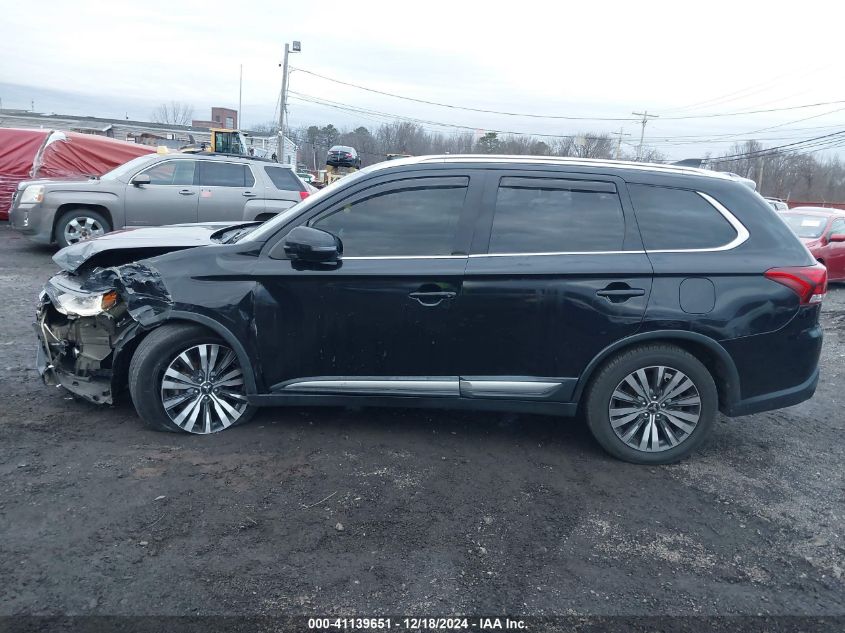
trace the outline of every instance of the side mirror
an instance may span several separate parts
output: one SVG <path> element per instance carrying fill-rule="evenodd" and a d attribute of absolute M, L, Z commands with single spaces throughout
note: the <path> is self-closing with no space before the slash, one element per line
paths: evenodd
<path fill-rule="evenodd" d="M 131 184 L 137 187 L 144 185 L 149 185 L 151 181 L 149 174 L 138 174 L 132 179 Z"/>
<path fill-rule="evenodd" d="M 317 263 L 336 263 L 341 257 L 343 250 L 341 240 L 332 234 L 322 230 L 305 226 L 298 226 L 291 230 L 284 240 L 275 246 L 270 254 L 270 258 L 279 259 L 287 258 L 294 262 Z"/>
<path fill-rule="evenodd" d="M 840 233 L 836 233 L 829 236 L 828 241 L 830 242 L 845 242 L 845 234 Z"/>

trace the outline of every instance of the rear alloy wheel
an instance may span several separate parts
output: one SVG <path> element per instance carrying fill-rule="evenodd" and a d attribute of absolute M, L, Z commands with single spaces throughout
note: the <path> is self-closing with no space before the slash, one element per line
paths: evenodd
<path fill-rule="evenodd" d="M 662 464 L 675 462 L 687 456 L 705 440 L 711 431 L 718 405 L 718 396 L 714 381 L 706 367 L 696 358 L 684 350 L 665 344 L 652 344 L 632 349 L 615 357 L 602 368 L 587 389 L 585 407 L 588 424 L 597 441 L 611 454 L 626 461 L 645 464 Z"/>
<path fill-rule="evenodd" d="M 208 434 L 217 432 L 246 421 L 254 415 L 254 408 L 247 403 L 244 375 L 237 355 L 233 350 L 202 327 L 184 324 L 170 324 L 158 328 L 142 341 L 132 358 L 129 375 L 130 392 L 137 411 L 147 425 L 158 430 L 181 431 L 197 434 Z"/>
<path fill-rule="evenodd" d="M 693 432 L 700 419 L 701 399 L 698 390 L 692 380 L 679 370 L 661 365 L 642 368 L 628 375 L 618 384 L 610 398 L 609 415 L 611 426 L 618 437 L 629 446 L 639 451 L 656 452 L 664 451 L 683 443 Z"/>
<path fill-rule="evenodd" d="M 111 226 L 103 215 L 95 211 L 87 209 L 78 209 L 68 212 L 60 218 L 55 231 L 57 244 L 62 248 L 76 243 L 103 235 L 111 230 Z"/>

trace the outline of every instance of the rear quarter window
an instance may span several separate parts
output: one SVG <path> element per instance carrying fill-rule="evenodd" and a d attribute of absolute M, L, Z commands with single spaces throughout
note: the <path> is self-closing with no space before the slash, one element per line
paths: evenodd
<path fill-rule="evenodd" d="M 291 191 L 303 191 L 302 187 L 297 177 L 293 174 L 292 170 L 286 168 L 273 166 L 264 166 L 265 171 L 275 187 L 280 190 Z"/>
<path fill-rule="evenodd" d="M 629 184 L 628 188 L 632 199 L 638 224 L 646 250 L 678 250 L 718 248 L 728 244 L 737 237 L 737 232 L 724 216 L 712 205 L 695 191 L 648 185 Z"/>

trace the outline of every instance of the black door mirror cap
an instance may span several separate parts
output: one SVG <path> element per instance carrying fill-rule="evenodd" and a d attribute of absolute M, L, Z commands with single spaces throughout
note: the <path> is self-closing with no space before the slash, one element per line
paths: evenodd
<path fill-rule="evenodd" d="M 331 263 L 336 262 L 341 258 L 343 249 L 341 240 L 336 236 L 328 232 L 311 227 L 299 226 L 291 230 L 285 238 L 274 246 L 269 255 L 272 259 L 288 259 L 295 262 L 320 263 Z"/>
<path fill-rule="evenodd" d="M 135 186 L 147 185 L 151 183 L 150 175 L 146 174 L 138 174 L 132 179 L 131 183 Z"/>

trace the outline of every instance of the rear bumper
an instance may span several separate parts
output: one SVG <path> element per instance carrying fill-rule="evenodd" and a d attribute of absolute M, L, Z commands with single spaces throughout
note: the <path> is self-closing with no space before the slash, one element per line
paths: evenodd
<path fill-rule="evenodd" d="M 725 408 L 722 413 L 730 417 L 735 417 L 773 410 L 795 405 L 810 399 L 814 395 L 818 382 L 820 373 L 817 366 L 811 376 L 804 382 L 796 386 L 771 393 L 757 396 L 739 401 Z"/>
<path fill-rule="evenodd" d="M 722 412 L 729 416 L 741 416 L 791 406 L 809 399 L 813 396 L 819 379 L 819 362 L 823 341 L 823 329 L 818 322 L 820 307 L 816 305 L 802 308 L 786 327 L 774 332 L 721 342 L 735 363 L 740 379 L 740 399 L 722 407 Z"/>

